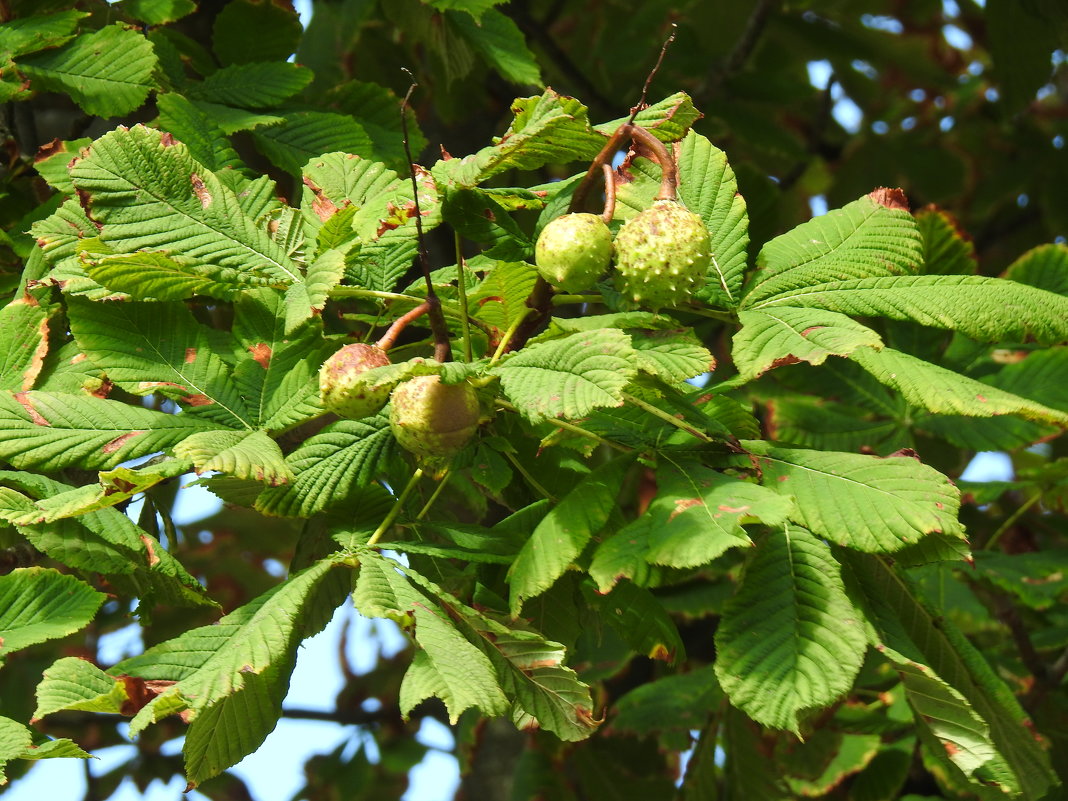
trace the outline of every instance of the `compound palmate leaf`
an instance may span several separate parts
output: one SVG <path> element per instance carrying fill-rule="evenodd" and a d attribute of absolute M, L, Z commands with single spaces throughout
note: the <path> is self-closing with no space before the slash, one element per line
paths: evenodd
<path fill-rule="evenodd" d="M 963 539 L 963 530 L 957 519 L 959 492 L 945 476 L 911 456 L 874 457 L 869 455 L 776 447 L 762 441 L 746 441 L 742 444 L 751 454 L 764 486 L 794 498 L 795 509 L 790 518 L 819 536 L 848 547 L 869 552 L 892 552 L 918 542 L 924 535 L 936 532 Z"/>
<path fill-rule="evenodd" d="M 731 703 L 764 725 L 798 732 L 803 714 L 829 705 L 850 688 L 866 652 L 867 640 L 860 615 L 845 592 L 838 565 L 826 544 L 803 528 L 791 525 L 770 532 L 759 542 L 735 596 L 728 602 L 716 634 L 716 674 Z"/>
<path fill-rule="evenodd" d="M 115 665 L 110 672 L 116 676 L 126 675 L 147 681 L 174 682 L 143 707 L 130 724 L 133 735 L 164 716 L 187 710 L 191 721 L 184 748 L 187 776 L 192 786 L 212 777 L 255 750 L 276 724 L 299 642 L 323 628 L 350 587 L 351 569 L 327 559 L 311 566 L 212 625 L 196 628 Z"/>
<path fill-rule="evenodd" d="M 154 87 L 153 74 L 158 62 L 152 45 L 143 34 L 118 24 L 106 26 L 95 32 L 83 34 L 60 49 L 47 51 L 20 59 L 18 67 L 33 79 L 35 88 L 67 92 L 87 113 L 106 118 L 127 114 L 140 106 Z"/>
<path fill-rule="evenodd" d="M 622 390 L 636 373 L 637 357 L 628 337 L 617 329 L 603 329 L 579 333 L 558 339 L 529 346 L 501 363 L 494 371 L 500 378 L 504 393 L 524 415 L 535 422 L 554 417 L 570 419 L 583 417 L 595 408 L 620 406 L 623 402 Z"/>
<path fill-rule="evenodd" d="M 167 134 L 138 125 L 128 129 L 122 127 L 96 140 L 86 156 L 71 166 L 71 177 L 92 219 L 100 225 L 99 237 L 117 252 L 130 252 L 147 249 L 167 251 L 204 262 L 286 282 L 299 281 L 298 270 L 284 250 L 256 220 L 246 214 L 236 193 L 193 159 L 186 147 Z"/>

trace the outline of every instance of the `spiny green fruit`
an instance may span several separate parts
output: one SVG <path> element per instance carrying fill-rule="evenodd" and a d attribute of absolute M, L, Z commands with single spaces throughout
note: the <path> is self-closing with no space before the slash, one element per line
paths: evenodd
<path fill-rule="evenodd" d="M 707 270 L 711 260 L 710 234 L 699 216 L 673 200 L 659 200 L 620 227 L 615 239 L 616 265 L 616 284 L 626 301 L 654 309 L 677 306 L 705 284 Z"/>
<path fill-rule="evenodd" d="M 361 419 L 375 414 L 384 407 L 389 398 L 391 386 L 369 387 L 362 377 L 369 370 L 391 364 L 389 358 L 381 348 L 363 343 L 353 343 L 343 347 L 326 360 L 320 369 L 320 393 L 323 406 L 328 410 L 342 417 L 353 419 Z"/>
<path fill-rule="evenodd" d="M 391 429 L 398 443 L 421 460 L 445 459 L 459 452 L 476 431 L 480 415 L 478 398 L 474 388 L 466 383 L 447 385 L 441 383 L 438 375 L 416 376 L 397 386 L 392 393 L 390 419 Z"/>
<path fill-rule="evenodd" d="M 577 292 L 591 288 L 597 280 L 609 267 L 613 250 L 612 236 L 606 224 L 600 216 L 588 213 L 570 213 L 554 219 L 543 228 L 536 243 L 535 262 L 540 275 L 548 282 L 569 292 Z"/>

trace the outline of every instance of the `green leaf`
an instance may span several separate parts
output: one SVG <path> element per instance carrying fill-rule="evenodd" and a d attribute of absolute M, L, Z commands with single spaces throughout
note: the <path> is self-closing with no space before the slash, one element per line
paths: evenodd
<path fill-rule="evenodd" d="M 516 23 L 499 11 L 491 8 L 476 16 L 462 13 L 452 13 L 448 15 L 449 22 L 457 29 L 461 37 L 470 43 L 474 50 L 481 54 L 484 59 L 505 78 L 515 84 L 540 86 L 542 82 L 538 62 L 526 45 L 525 38 Z"/>
<path fill-rule="evenodd" d="M 511 106 L 515 117 L 509 129 L 498 142 L 464 158 L 439 161 L 432 170 L 439 183 L 465 187 L 473 187 L 495 174 L 511 169 L 536 170 L 548 164 L 593 158 L 606 142 L 605 137 L 593 131 L 589 124 L 586 107 L 573 98 L 559 95 L 550 88 L 540 96 L 516 99 Z"/>
<path fill-rule="evenodd" d="M 158 394 L 181 402 L 197 410 L 195 416 L 211 419 L 229 427 L 250 428 L 250 414 L 232 379 L 228 366 L 213 348 L 208 329 L 198 323 L 182 303 L 97 303 L 79 298 L 69 298 L 68 303 L 71 330 L 81 350 L 119 386 L 136 395 Z"/>
<path fill-rule="evenodd" d="M 712 666 L 696 668 L 690 672 L 667 676 L 645 683 L 626 693 L 615 705 L 616 715 L 612 722 L 612 729 L 641 735 L 668 730 L 687 731 L 702 728 L 721 701 L 722 694 Z"/>
<path fill-rule="evenodd" d="M 711 371 L 715 368 L 715 360 L 709 350 L 703 346 L 691 329 L 671 329 L 667 330 L 640 330 L 631 332 L 631 342 L 637 353 L 639 369 L 656 376 L 667 383 L 675 384 Z"/>
<path fill-rule="evenodd" d="M 189 95 L 191 99 L 247 109 L 273 109 L 306 87 L 314 77 L 311 70 L 293 63 L 281 61 L 258 61 L 227 66 L 214 72 L 199 83 L 190 86 Z"/>
<path fill-rule="evenodd" d="M 184 257 L 170 257 L 164 252 L 140 251 L 133 253 L 108 255 L 98 259 L 85 259 L 84 266 L 86 274 L 100 285 L 139 300 L 174 301 L 187 299 L 199 295 L 225 300 L 233 300 L 239 292 L 276 283 L 270 279 L 253 275 L 230 268 L 201 263 Z"/>
<path fill-rule="evenodd" d="M 979 276 L 955 276 L 907 275 L 833 280 L 793 287 L 748 305 L 755 310 L 766 311 L 784 306 L 816 307 L 851 314 L 913 321 L 925 326 L 953 330 L 980 341 L 1023 341 L 1032 338 L 1042 344 L 1052 344 L 1068 339 L 1068 298 L 1006 280 Z"/>
<path fill-rule="evenodd" d="M 193 786 L 218 774 L 258 747 L 277 722 L 299 642 L 323 629 L 350 586 L 350 569 L 326 559 L 293 576 L 210 626 L 197 627 L 114 666 L 111 671 L 151 681 L 175 681 L 151 700 L 131 721 L 131 734 L 136 735 L 149 724 L 169 715 L 186 709 L 190 724 L 184 746 L 187 778 Z"/>
<path fill-rule="evenodd" d="M 149 534 L 135 525 L 125 514 L 113 508 L 104 508 L 47 524 L 18 526 L 18 530 L 35 548 L 61 563 L 77 569 L 105 575 L 114 589 L 129 596 L 138 596 L 144 609 L 150 609 L 157 602 L 186 607 L 198 605 L 215 606 L 201 585 Z M 25 497 L 8 490 L 2 492 L 2 506 L 17 513 L 33 512 L 37 508 L 32 498 L 42 503 L 76 490 L 69 485 L 30 473 L 3 471 L 0 475 L 0 484 L 13 487 L 32 497 Z"/>
<path fill-rule="evenodd" d="M 776 307 L 753 311 L 742 311 L 738 315 L 742 328 L 733 335 L 732 357 L 743 380 L 751 380 L 776 367 L 803 361 L 818 366 L 830 356 L 845 356 L 860 348 L 882 348 L 882 340 L 875 331 L 839 313 L 820 309 Z"/>
<path fill-rule="evenodd" d="M 102 240 L 120 253 L 151 249 L 168 250 L 195 260 L 283 281 L 298 280 L 297 269 L 290 258 L 257 221 L 245 213 L 241 199 L 212 173 L 195 162 L 186 147 L 165 135 L 138 125 L 128 130 L 120 128 L 95 141 L 88 154 L 71 168 L 72 181 L 88 203 L 90 216 L 102 226 L 99 234 Z"/>
<path fill-rule="evenodd" d="M 849 357 L 883 384 L 899 392 L 910 405 L 938 414 L 955 414 L 973 417 L 991 417 L 1013 413 L 1029 420 L 1054 423 L 1063 426 L 1068 423 L 1068 414 L 975 380 L 893 349 L 885 348 L 879 351 L 860 348 Z"/>
<path fill-rule="evenodd" d="M 288 172 L 299 174 L 308 162 L 324 152 L 342 152 L 368 157 L 373 156 L 373 146 L 371 140 L 358 121 L 349 116 L 326 112 L 304 111 L 286 114 L 281 123 L 253 131 L 253 138 L 258 148 L 270 159 Z"/>
<path fill-rule="evenodd" d="M 37 721 L 50 714 L 68 710 L 118 714 L 130 700 L 128 690 L 136 690 L 138 683 L 135 679 L 129 682 L 110 676 L 87 660 L 76 657 L 66 657 L 58 660 L 45 670 L 36 691 L 37 705 L 33 720 Z"/>
<path fill-rule="evenodd" d="M 623 389 L 635 374 L 635 352 L 625 334 L 615 329 L 602 329 L 577 334 L 528 346 L 500 363 L 493 371 L 500 379 L 505 394 L 529 420 L 537 422 L 551 417 L 573 419 L 583 417 L 595 408 L 621 406 Z"/>
<path fill-rule="evenodd" d="M 798 732 L 803 715 L 830 705 L 849 690 L 865 656 L 867 641 L 860 616 L 846 594 L 838 566 L 827 545 L 804 529 L 788 525 L 783 531 L 772 531 L 757 544 L 756 552 L 746 568 L 738 592 L 726 605 L 716 636 L 716 676 L 732 704 L 763 725 Z"/>
<path fill-rule="evenodd" d="M 0 388 L 17 391 L 31 389 L 36 381 L 48 350 L 49 310 L 21 296 L 13 300 L 0 310 Z"/>
<path fill-rule="evenodd" d="M 1013 262 L 1004 274 L 1004 278 L 1068 297 L 1068 244 L 1050 244 L 1037 247 L 1025 253 Z"/>
<path fill-rule="evenodd" d="M 67 93 L 86 113 L 105 118 L 128 114 L 142 105 L 155 85 L 152 74 L 158 63 L 151 44 L 144 36 L 119 24 L 81 35 L 59 49 L 27 56 L 19 60 L 19 68 L 34 81 L 34 88 Z"/>
<path fill-rule="evenodd" d="M 941 753 L 978 787 L 994 781 L 1002 792 L 1037 801 L 1057 779 L 1049 767 L 1049 756 L 1036 740 L 1030 722 L 1013 695 L 976 650 L 946 616 L 936 615 L 922 605 L 901 575 L 878 558 L 854 552 L 843 556 L 854 578 L 849 584 L 855 600 L 863 606 L 872 629 L 871 641 L 900 674 L 919 726 L 932 734 L 942 745 Z"/>
<path fill-rule="evenodd" d="M 666 463 L 656 471 L 657 494 L 644 514 L 601 543 L 594 556 L 589 572 L 604 593 L 623 577 L 637 579 L 648 564 L 679 568 L 693 568 L 710 562 L 732 548 L 753 545 L 742 524 L 759 522 L 773 526 L 781 525 L 792 511 L 792 500 L 757 484 L 736 479 L 696 463 Z"/>
<path fill-rule="evenodd" d="M 120 6 L 126 14 L 137 20 L 150 25 L 161 25 L 175 21 L 195 11 L 197 7 L 193 0 L 122 0 Z"/>
<path fill-rule="evenodd" d="M 588 474 L 541 521 L 523 546 L 509 570 L 510 606 L 513 616 L 518 616 L 524 601 L 545 592 L 583 551 L 591 538 L 605 526 L 616 508 L 618 496 L 624 475 L 632 460 L 624 455 Z"/>
<path fill-rule="evenodd" d="M 70 40 L 76 32 L 79 20 L 89 16 L 88 12 L 71 9 L 49 14 L 38 14 L 9 20 L 0 25 L 0 52 L 6 52 L 9 56 L 14 57 L 41 50 L 58 46 Z"/>
<path fill-rule="evenodd" d="M 1046 548 L 1041 551 L 1010 554 L 981 550 L 974 554 L 975 569 L 979 577 L 1016 597 L 1029 608 L 1044 610 L 1060 602 L 1068 589 L 1068 549 L 1058 548 Z"/>
<path fill-rule="evenodd" d="M 760 308 L 760 302 L 790 293 L 796 294 L 808 287 L 829 282 L 909 274 L 917 271 L 922 259 L 922 241 L 913 217 L 898 204 L 897 190 L 878 190 L 839 209 L 808 221 L 766 243 L 757 256 L 757 268 L 747 284 L 741 306 L 745 308 Z"/>
<path fill-rule="evenodd" d="M 187 415 L 171 415 L 113 401 L 80 395 L 37 391 L 18 393 L 0 391 L 0 457 L 15 467 L 49 471 L 75 465 L 82 469 L 109 469 L 125 461 L 164 450 L 192 433 L 219 429 L 217 424 Z"/>
<path fill-rule="evenodd" d="M 344 251 L 336 249 L 328 249 L 319 255 L 308 267 L 304 282 L 292 284 L 285 293 L 286 319 L 285 332 L 292 335 L 304 322 L 320 314 L 325 306 L 329 293 L 343 278 L 346 264 Z"/>
<path fill-rule="evenodd" d="M 291 482 L 295 477 L 280 448 L 264 431 L 233 431 L 229 432 L 207 432 L 192 435 L 176 445 L 174 451 L 176 455 L 192 460 L 198 474 L 208 471 L 220 472 L 237 478 L 261 481 L 273 487 Z"/>
<path fill-rule="evenodd" d="M 790 518 L 819 536 L 847 547 L 869 552 L 893 552 L 919 541 L 924 535 L 937 532 L 963 539 L 963 530 L 957 520 L 960 494 L 945 476 L 911 456 L 878 457 L 859 454 L 830 452 L 776 447 L 762 441 L 744 441 L 741 446 L 751 453 L 764 486 L 794 498 L 796 508 Z"/>
<path fill-rule="evenodd" d="M 4 769 L 7 763 L 13 759 L 24 759 L 35 760 L 45 758 L 66 757 L 91 758 L 92 755 L 84 751 L 68 739 L 51 740 L 39 745 L 34 743 L 35 733 L 21 724 L 7 717 L 0 717 L 0 785 L 7 784 L 7 777 Z"/>
<path fill-rule="evenodd" d="M 159 126 L 187 146 L 191 157 L 209 170 L 216 171 L 228 168 L 241 169 L 243 164 L 225 135 L 231 131 L 226 131 L 215 118 L 198 105 L 179 94 L 169 92 L 159 94 L 156 101 L 159 112 Z"/>
<path fill-rule="evenodd" d="M 33 567 L 17 569 L 0 578 L 0 665 L 8 654 L 45 641 L 65 637 L 89 624 L 106 597 L 78 579 L 51 569 Z"/>
<path fill-rule="evenodd" d="M 345 498 L 352 489 L 367 486 L 378 475 L 396 446 L 389 427 L 388 415 L 380 414 L 363 420 L 343 420 L 325 427 L 322 431 L 308 438 L 286 458 L 286 463 L 295 475 L 295 479 L 286 485 L 265 489 L 256 500 L 256 509 L 265 514 L 281 516 L 308 517 Z"/>

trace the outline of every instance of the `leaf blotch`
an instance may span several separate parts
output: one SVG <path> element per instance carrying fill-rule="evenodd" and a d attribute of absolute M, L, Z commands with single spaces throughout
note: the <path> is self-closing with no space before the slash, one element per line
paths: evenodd
<path fill-rule="evenodd" d="M 248 350 L 252 357 L 263 369 L 268 369 L 272 355 L 272 348 L 266 343 L 261 342 L 249 347 Z"/>
<path fill-rule="evenodd" d="M 207 189 L 203 181 L 198 174 L 193 173 L 190 178 L 194 193 L 197 197 L 202 207 L 206 209 L 211 205 L 213 198 L 211 194 Z"/>
<path fill-rule="evenodd" d="M 105 444 L 102 449 L 102 453 L 107 454 L 115 453 L 119 450 L 131 439 L 147 432 L 139 430 L 140 431 L 131 431 L 112 440 Z"/>
<path fill-rule="evenodd" d="M 24 391 L 13 395 L 15 399 L 27 412 L 35 425 L 51 427 L 51 423 L 46 418 L 42 416 L 32 404 Z"/>

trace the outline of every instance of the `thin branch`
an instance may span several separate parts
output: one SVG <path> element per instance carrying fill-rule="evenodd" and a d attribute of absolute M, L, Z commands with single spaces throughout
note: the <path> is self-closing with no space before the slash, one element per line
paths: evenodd
<path fill-rule="evenodd" d="M 637 103 L 631 108 L 631 112 L 626 124 L 632 126 L 638 113 L 646 107 L 646 100 L 648 91 L 652 81 L 659 70 L 669 47 L 675 40 L 677 31 L 677 23 L 671 23 L 671 33 L 662 45 L 658 58 L 655 64 L 648 74 L 643 87 L 641 95 Z"/>
<path fill-rule="evenodd" d="M 410 70 L 402 68 L 413 80 L 400 106 L 402 133 L 402 142 L 409 169 L 409 174 L 412 187 L 418 246 L 419 259 L 426 283 L 427 291 L 428 316 L 435 343 L 434 350 L 434 358 L 440 362 L 448 361 L 451 356 L 451 347 L 447 328 L 439 300 L 433 286 L 429 256 L 426 247 L 426 242 L 422 225 L 422 217 L 419 198 L 419 188 L 409 142 L 407 115 L 411 95 L 418 86 Z"/>

